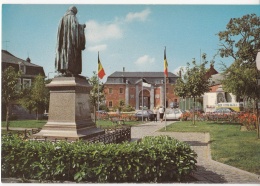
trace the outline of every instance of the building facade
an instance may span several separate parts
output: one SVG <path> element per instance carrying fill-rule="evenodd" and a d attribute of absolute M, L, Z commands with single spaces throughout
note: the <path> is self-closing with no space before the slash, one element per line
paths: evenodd
<path fill-rule="evenodd" d="M 239 111 L 241 110 L 243 106 L 241 103 L 237 102 L 237 100 L 236 96 L 231 93 L 224 91 L 222 86 L 221 81 L 224 78 L 222 74 L 215 74 L 211 76 L 211 80 L 213 83 L 211 87 L 211 90 L 203 95 L 203 108 L 205 112 L 211 112 L 220 107 L 226 107 L 231 108 L 237 111 Z"/>
<path fill-rule="evenodd" d="M 34 78 L 38 75 L 40 74 L 44 77 L 45 77 L 45 73 L 43 67 L 37 65 L 32 63 L 29 57 L 25 60 L 19 58 L 14 56 L 14 55 L 5 50 L 2 50 L 2 71 L 3 71 L 10 66 L 12 66 L 18 73 L 19 69 L 21 72 L 21 76 L 18 81 L 18 86 L 22 88 L 28 86 L 30 87 Z"/>
<path fill-rule="evenodd" d="M 16 72 L 20 71 L 21 75 L 19 79 L 18 78 L 17 88 L 20 89 L 26 88 L 31 86 L 33 81 L 36 76 L 41 75 L 45 78 L 45 73 L 43 67 L 37 65 L 32 63 L 29 57 L 25 60 L 21 59 L 17 57 L 5 50 L 2 50 L 2 72 L 11 65 L 14 68 Z M 12 102 L 11 109 L 12 111 L 11 115 L 15 116 L 15 118 L 20 119 L 35 119 L 35 114 L 31 113 L 25 109 L 21 107 L 18 103 L 14 102 L 13 104 Z M 5 116 L 5 108 L 2 102 L 2 116 Z"/>
<path fill-rule="evenodd" d="M 165 102 L 165 90 L 166 92 L 166 107 L 169 107 L 173 105 L 177 105 L 179 101 L 179 97 L 174 94 L 174 86 L 176 81 L 179 77 L 174 74 L 170 72 L 166 80 L 166 89 L 165 87 L 164 80 L 165 80 L 163 72 L 132 72 L 116 71 L 108 77 L 104 85 L 104 91 L 106 99 L 106 104 L 109 109 L 120 106 L 120 102 L 124 102 L 125 105 L 129 105 L 137 110 L 142 109 L 142 106 L 149 109 L 153 109 L 155 107 L 164 106 Z"/>

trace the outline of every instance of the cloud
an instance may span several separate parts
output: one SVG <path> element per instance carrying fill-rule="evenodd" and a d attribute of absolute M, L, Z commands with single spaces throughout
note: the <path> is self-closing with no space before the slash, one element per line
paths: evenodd
<path fill-rule="evenodd" d="M 88 47 L 88 51 L 95 52 L 99 51 L 103 51 L 107 49 L 107 45 L 105 44 L 101 44 L 103 45 L 97 45 Z"/>
<path fill-rule="evenodd" d="M 86 38 L 87 42 L 97 43 L 105 40 L 114 39 L 118 39 L 122 38 L 123 34 L 123 32 L 118 23 L 108 23 L 110 24 L 104 23 L 99 23 L 93 20 L 89 20 L 91 21 L 86 22 Z"/>
<path fill-rule="evenodd" d="M 94 20 L 90 20 L 85 23 L 86 25 L 85 36 L 86 34 L 86 41 L 90 47 L 88 47 L 89 52 L 90 51 L 97 51 L 106 50 L 107 46 L 104 42 L 107 41 L 111 40 L 115 40 L 123 38 L 124 34 L 124 27 L 127 23 L 137 21 L 143 21 L 147 20 L 148 17 L 151 12 L 148 8 L 140 12 L 131 12 L 127 14 L 127 15 L 120 18 L 116 17 L 113 21 L 104 23 L 100 23 L 100 22 Z M 90 46 L 92 45 L 97 45 L 95 46 Z M 99 44 L 102 42 L 103 44 Z"/>
<path fill-rule="evenodd" d="M 138 58 L 134 63 L 137 65 L 146 65 L 153 64 L 155 60 L 155 58 L 153 58 L 148 55 L 144 55 L 144 56 Z"/>
<path fill-rule="evenodd" d="M 151 12 L 150 9 L 149 10 L 148 8 L 140 12 L 131 12 L 126 15 L 125 21 L 127 22 L 131 22 L 136 20 L 139 21 L 145 21 Z"/>
<path fill-rule="evenodd" d="M 179 75 L 180 70 L 183 69 L 182 75 L 184 73 L 186 73 L 186 66 L 180 66 L 178 67 L 172 71 L 175 75 Z"/>

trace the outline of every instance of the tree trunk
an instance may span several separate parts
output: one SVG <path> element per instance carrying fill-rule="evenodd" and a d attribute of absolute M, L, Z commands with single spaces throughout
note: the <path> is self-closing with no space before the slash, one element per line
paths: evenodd
<path fill-rule="evenodd" d="M 6 103 L 6 130 L 9 131 L 9 103 Z"/>
<path fill-rule="evenodd" d="M 36 120 L 39 120 L 38 108 L 37 110 L 36 108 Z"/>
<path fill-rule="evenodd" d="M 94 114 L 93 112 L 94 118 L 94 122 L 96 125 L 96 105 L 94 105 Z"/>
<path fill-rule="evenodd" d="M 195 97 L 193 97 L 193 125 L 195 125 Z"/>
<path fill-rule="evenodd" d="M 260 126 L 259 119 L 260 121 L 259 115 L 258 100 L 257 98 L 255 102 L 256 103 L 255 108 L 256 106 L 256 123 L 257 127 L 256 125 L 257 131 L 257 138 L 260 139 Z"/>

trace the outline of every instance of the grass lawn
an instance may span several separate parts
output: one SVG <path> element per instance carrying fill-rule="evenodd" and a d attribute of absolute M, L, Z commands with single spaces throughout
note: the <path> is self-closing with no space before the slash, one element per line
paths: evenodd
<path fill-rule="evenodd" d="M 241 169 L 250 172 L 260 175 L 260 139 L 257 139 L 257 131 L 240 131 L 240 125 L 236 124 L 221 123 L 205 122 L 197 121 L 195 127 L 191 121 L 184 121 L 182 122 L 177 122 L 168 126 L 167 127 L 167 131 L 182 132 L 210 132 L 210 140 L 212 159 Z M 161 131 L 165 131 L 163 128 Z"/>
<path fill-rule="evenodd" d="M 47 122 L 47 120 L 13 120 L 15 121 L 10 121 L 9 127 L 22 128 L 42 128 Z M 117 125 L 112 123 L 111 121 L 105 120 L 101 120 L 97 121 L 97 127 L 105 128 L 112 127 L 116 127 Z M 126 121 L 125 124 L 131 126 L 132 126 L 142 123 L 139 121 Z M 1 125 L 2 127 L 6 127 L 6 122 L 4 121 L 2 121 Z"/>
<path fill-rule="evenodd" d="M 9 127 L 22 128 L 41 128 L 46 124 L 47 120 L 12 120 L 14 121 L 10 121 L 9 126 Z M 3 121 L 1 122 L 1 126 L 6 128 L 6 123 L 7 122 Z"/>

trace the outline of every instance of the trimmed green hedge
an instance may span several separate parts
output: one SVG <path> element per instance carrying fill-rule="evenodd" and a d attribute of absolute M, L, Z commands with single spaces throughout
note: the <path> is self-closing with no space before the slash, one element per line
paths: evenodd
<path fill-rule="evenodd" d="M 146 137 L 140 142 L 127 142 L 120 144 L 92 144 L 81 141 L 70 143 L 65 141 L 55 142 L 24 141 L 14 135 L 12 136 L 2 136 L 2 177 L 13 177 L 17 178 L 55 181 L 98 182 L 120 183 L 127 182 L 166 182 L 181 181 L 194 170 L 196 169 L 196 154 L 187 144 L 166 136 L 150 137 Z"/>

